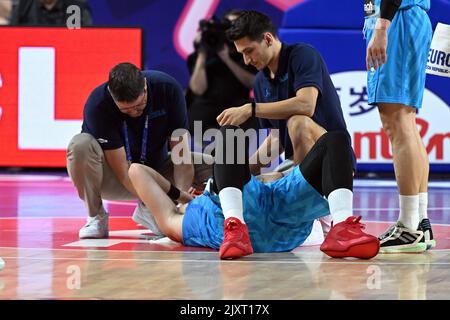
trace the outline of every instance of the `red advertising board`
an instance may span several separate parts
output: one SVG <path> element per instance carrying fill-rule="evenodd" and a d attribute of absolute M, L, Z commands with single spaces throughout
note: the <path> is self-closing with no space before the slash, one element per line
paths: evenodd
<path fill-rule="evenodd" d="M 107 81 L 109 71 L 115 64 L 126 61 L 141 66 L 142 52 L 142 31 L 138 28 L 86 28 L 70 30 L 65 28 L 24 28 L 2 27 L 0 34 L 0 166 L 53 167 L 65 167 L 65 149 L 72 136 L 81 130 L 82 111 L 86 100 L 92 90 L 101 83 Z"/>

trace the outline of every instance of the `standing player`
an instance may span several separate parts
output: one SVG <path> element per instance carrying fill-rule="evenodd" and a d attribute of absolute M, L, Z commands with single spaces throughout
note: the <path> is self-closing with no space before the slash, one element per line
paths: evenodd
<path fill-rule="evenodd" d="M 416 126 L 416 112 L 421 108 L 425 86 L 426 66 L 432 33 L 431 23 L 426 12 L 430 9 L 430 0 L 365 0 L 365 36 L 367 43 L 366 63 L 368 71 L 368 103 L 378 106 L 383 127 L 392 145 L 394 167 L 400 198 L 400 215 L 397 223 L 380 236 L 381 244 L 380 252 L 422 252 L 435 245 L 429 220 L 427 216 L 427 189 L 429 170 L 428 156 Z"/>

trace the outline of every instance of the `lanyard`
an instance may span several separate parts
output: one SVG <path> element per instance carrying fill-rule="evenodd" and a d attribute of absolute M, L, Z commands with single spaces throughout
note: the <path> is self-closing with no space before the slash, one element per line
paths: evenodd
<path fill-rule="evenodd" d="M 148 134 L 149 120 L 149 116 L 147 113 L 145 120 L 145 122 L 143 132 L 141 150 L 140 162 L 144 165 L 147 159 L 147 150 Z M 123 127 L 125 142 L 125 146 L 127 157 L 128 162 L 132 162 L 132 158 L 131 154 L 129 141 L 128 132 L 126 121 L 123 122 Z"/>

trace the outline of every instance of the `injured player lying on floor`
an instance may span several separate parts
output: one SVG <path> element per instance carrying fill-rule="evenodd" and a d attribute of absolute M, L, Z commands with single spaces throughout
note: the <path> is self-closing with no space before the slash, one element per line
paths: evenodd
<path fill-rule="evenodd" d="M 364 232 L 364 225 L 359 222 L 361 218 L 352 216 L 353 192 L 353 174 L 350 144 L 346 135 L 341 132 L 327 132 L 319 139 L 303 161 L 285 176 L 279 173 L 274 173 L 263 182 L 250 174 L 248 166 L 248 156 L 242 164 L 237 161 L 238 150 L 234 150 L 235 161 L 222 161 L 214 163 L 213 178 L 209 181 L 210 185 L 200 197 L 178 190 L 153 169 L 139 164 L 132 164 L 129 170 L 129 176 L 139 197 L 154 216 L 159 227 L 166 236 L 187 246 L 207 247 L 219 250 L 220 259 L 234 259 L 257 252 L 277 252 L 290 251 L 303 243 L 310 234 L 315 220 L 331 214 L 333 224 L 320 248 L 325 254 L 336 258 L 350 257 L 369 259 L 377 255 L 379 248 L 379 239 Z M 231 134 L 239 128 L 232 126 L 224 126 L 219 132 L 227 143 L 216 149 L 216 159 L 224 159 L 230 139 L 225 138 L 227 134 Z M 173 201 L 184 204 L 178 207 Z M 240 144 L 232 143 L 233 149 Z"/>

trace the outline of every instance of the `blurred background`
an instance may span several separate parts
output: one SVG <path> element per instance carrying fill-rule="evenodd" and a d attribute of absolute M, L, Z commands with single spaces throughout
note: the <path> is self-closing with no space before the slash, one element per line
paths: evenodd
<path fill-rule="evenodd" d="M 204 19 L 209 20 L 215 15 L 219 20 L 232 9 L 254 9 L 269 15 L 279 30 L 281 39 L 287 43 L 302 42 L 310 43 L 319 50 L 327 64 L 341 99 L 342 106 L 358 160 L 359 175 L 370 176 L 392 175 L 393 170 L 389 142 L 382 130 L 377 110 L 367 104 L 365 61 L 365 40 L 362 33 L 363 23 L 363 4 L 353 0 L 332 1 L 328 0 L 139 0 L 30 0 L 26 1 L 0 0 L 0 171 L 44 170 L 65 170 L 65 149 L 70 138 L 81 130 L 82 109 L 91 90 L 107 79 L 110 68 L 119 62 L 130 61 L 145 69 L 154 69 L 168 73 L 181 83 L 189 99 L 189 82 L 191 75 L 188 59 L 195 51 L 194 42 L 199 31 L 199 22 Z M 418 113 L 418 125 L 430 158 L 432 176 L 447 177 L 450 171 L 450 79 L 427 74 L 427 87 L 424 98 L 424 108 Z M 429 14 L 434 28 L 438 22 L 450 24 L 450 0 L 433 0 Z M 69 25 L 66 14 L 70 5 L 76 5 L 81 15 L 80 25 Z"/>

